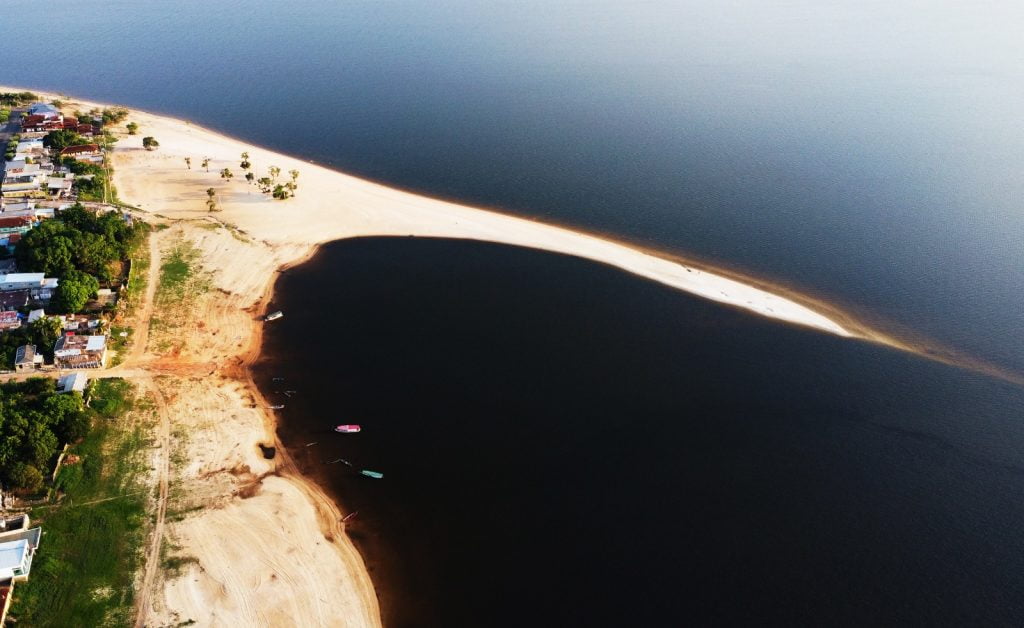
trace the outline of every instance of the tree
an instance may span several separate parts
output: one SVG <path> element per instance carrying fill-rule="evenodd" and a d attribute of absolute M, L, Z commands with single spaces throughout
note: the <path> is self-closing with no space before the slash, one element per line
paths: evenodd
<path fill-rule="evenodd" d="M 233 178 L 233 174 L 229 168 L 225 168 L 220 171 L 220 176 L 224 179 L 229 181 Z"/>
<path fill-rule="evenodd" d="M 216 207 L 216 202 L 215 197 L 216 193 L 215 189 L 211 187 L 212 188 L 208 188 L 206 192 L 208 197 L 206 202 L 209 212 L 215 211 Z"/>
<path fill-rule="evenodd" d="M 273 181 L 268 177 L 262 177 L 257 180 L 257 183 L 262 193 L 270 193 L 273 188 Z"/>
<path fill-rule="evenodd" d="M 252 167 L 249 161 L 249 156 L 248 152 L 244 152 L 240 154 L 242 159 L 240 166 L 243 170 L 247 170 Z"/>
<path fill-rule="evenodd" d="M 252 184 L 255 179 L 255 174 L 250 171 L 251 172 L 246 172 L 245 177 L 246 180 L 248 184 Z"/>
<path fill-rule="evenodd" d="M 273 198 L 280 200 L 288 199 L 289 195 L 289 192 L 285 185 L 277 184 L 274 188 L 272 194 Z"/>
<path fill-rule="evenodd" d="M 186 157 L 184 158 L 187 168 L 187 169 L 191 169 L 191 159 L 190 157 Z"/>
<path fill-rule="evenodd" d="M 297 180 L 299 176 L 299 171 L 295 169 L 291 169 L 289 173 L 291 177 L 291 181 L 285 185 L 290 192 L 290 194 L 293 198 L 295 195 L 295 191 L 297 188 Z"/>
<path fill-rule="evenodd" d="M 29 324 L 28 330 L 32 343 L 48 354 L 62 333 L 63 329 L 62 324 L 60 319 L 56 317 L 45 316 Z"/>
<path fill-rule="evenodd" d="M 148 137 L 144 137 L 142 142 L 143 146 L 146 150 L 153 150 L 159 146 L 159 142 L 154 138 L 150 136 L 146 136 Z"/>
<path fill-rule="evenodd" d="M 66 313 L 72 313 L 80 311 L 89 299 L 94 296 L 99 288 L 99 283 L 95 277 L 84 272 L 76 270 L 71 270 L 59 281 L 58 288 L 50 304 L 57 312 Z"/>
<path fill-rule="evenodd" d="M 139 127 L 137 123 L 133 122 L 129 122 L 126 126 L 129 135 L 135 135 Z"/>
<path fill-rule="evenodd" d="M 270 175 L 274 183 L 276 183 L 277 179 L 280 174 L 281 170 L 280 168 L 272 165 L 269 169 Z"/>
<path fill-rule="evenodd" d="M 58 152 L 69 146 L 89 143 L 75 131 L 68 129 L 61 129 L 63 130 L 52 131 L 43 138 L 43 145 Z"/>
<path fill-rule="evenodd" d="M 206 172 L 209 172 L 209 167 L 210 159 L 205 157 L 202 161 L 202 167 L 205 168 Z"/>
<path fill-rule="evenodd" d="M 43 477 L 40 471 L 34 466 L 21 462 L 17 462 L 12 467 L 8 473 L 8 479 L 14 486 L 30 493 L 38 492 L 43 486 Z"/>

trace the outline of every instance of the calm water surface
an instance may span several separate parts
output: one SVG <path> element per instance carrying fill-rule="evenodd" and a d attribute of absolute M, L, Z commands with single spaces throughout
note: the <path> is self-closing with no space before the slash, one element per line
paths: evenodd
<path fill-rule="evenodd" d="M 488 244 L 424 239 L 368 239 L 331 244 L 307 264 L 280 276 L 275 304 L 287 315 L 267 327 L 258 381 L 271 400 L 286 403 L 280 434 L 305 471 L 327 483 L 348 511 L 358 511 L 351 530 L 371 569 L 389 626 L 784 624 L 1019 624 L 1024 617 L 1024 453 L 1023 389 L 895 352 L 768 322 L 578 259 Z M 331 428 L 342 421 L 363 424 L 360 435 L 336 435 Z M 382 471 L 382 481 L 357 476 L 359 467 Z"/>

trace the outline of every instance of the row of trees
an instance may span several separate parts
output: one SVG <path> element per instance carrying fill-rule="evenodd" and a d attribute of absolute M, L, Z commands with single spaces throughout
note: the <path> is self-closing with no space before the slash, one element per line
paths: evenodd
<path fill-rule="evenodd" d="M 0 477 L 6 486 L 30 492 L 38 492 L 44 484 L 44 473 L 53 463 L 61 443 L 73 442 L 85 436 L 90 427 L 91 415 L 84 405 L 82 397 L 76 394 L 57 394 L 54 379 L 36 378 L 21 382 L 10 382 L 0 385 Z"/>
<path fill-rule="evenodd" d="M 290 180 L 280 181 L 281 169 L 275 165 L 269 167 L 267 176 L 257 178 L 250 161 L 248 152 L 242 152 L 240 166 L 247 184 L 256 184 L 261 193 L 267 194 L 278 200 L 282 200 L 294 197 L 298 184 L 299 171 L 295 169 L 289 170 Z M 206 202 L 209 211 L 216 211 L 216 190 L 208 187 L 207 194 L 208 198 Z M 219 173 L 221 178 L 229 182 L 233 179 L 235 175 L 230 168 L 222 168 Z M 209 173 L 210 158 L 205 158 L 200 162 L 202 167 Z M 191 169 L 192 161 L 191 157 L 184 158 L 187 169 Z"/>
<path fill-rule="evenodd" d="M 38 95 L 32 92 L 26 91 L 22 92 L 6 92 L 0 93 L 0 105 L 7 107 L 15 107 L 30 103 L 39 99 Z"/>

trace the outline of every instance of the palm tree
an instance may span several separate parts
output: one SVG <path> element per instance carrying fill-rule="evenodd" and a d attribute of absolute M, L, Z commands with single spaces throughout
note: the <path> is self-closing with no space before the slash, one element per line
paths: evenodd
<path fill-rule="evenodd" d="M 220 177 L 229 181 L 234 176 L 232 172 L 227 168 L 225 168 L 220 171 Z"/>
<path fill-rule="evenodd" d="M 251 163 L 249 161 L 249 156 L 248 152 L 244 152 L 240 154 L 242 159 L 240 166 L 243 170 L 247 170 L 251 167 Z"/>
<path fill-rule="evenodd" d="M 280 174 L 281 170 L 280 168 L 275 166 L 270 166 L 269 170 L 272 180 L 276 183 L 277 178 Z"/>
<path fill-rule="evenodd" d="M 216 207 L 216 203 L 215 196 L 216 192 L 214 188 L 210 187 L 206 191 L 208 198 L 206 202 L 209 212 L 213 212 Z"/>
<path fill-rule="evenodd" d="M 209 165 L 210 159 L 208 158 L 204 158 L 202 162 L 202 167 L 206 168 L 206 172 L 209 172 Z"/>
<path fill-rule="evenodd" d="M 184 158 L 187 168 L 190 169 L 191 169 L 191 159 L 190 157 L 186 157 Z"/>
<path fill-rule="evenodd" d="M 245 178 L 248 184 L 252 184 L 255 179 L 255 175 L 251 172 L 247 172 L 245 175 Z"/>

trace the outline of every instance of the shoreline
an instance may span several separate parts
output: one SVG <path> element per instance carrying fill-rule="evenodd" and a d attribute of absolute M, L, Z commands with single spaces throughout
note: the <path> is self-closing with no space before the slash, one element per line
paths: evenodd
<path fill-rule="evenodd" d="M 357 549 L 344 532 L 339 504 L 314 480 L 301 474 L 276 434 L 277 420 L 255 383 L 250 365 L 260 356 L 263 324 L 255 319 L 273 298 L 277 273 L 312 259 L 324 243 L 361 236 L 458 238 L 520 246 L 587 259 L 700 296 L 773 319 L 845 337 L 882 344 L 962 367 L 965 359 L 953 353 L 947 358 L 883 333 L 835 307 L 770 282 L 688 260 L 680 256 L 578 230 L 396 189 L 237 139 L 190 122 L 126 107 L 141 129 L 137 137 L 121 133 L 113 153 L 114 179 L 124 201 L 131 201 L 155 223 L 166 219 L 176 234 L 197 244 L 202 267 L 211 273 L 213 287 L 225 294 L 199 311 L 202 329 L 184 333 L 182 356 L 172 356 L 182 364 L 215 363 L 226 381 L 205 394 L 224 394 L 233 382 L 242 386 L 260 420 L 257 430 L 218 441 L 211 435 L 211 465 L 225 464 L 216 458 L 242 455 L 260 481 L 267 475 L 280 475 L 307 504 L 291 504 L 297 509 L 311 507 L 320 531 L 340 564 L 333 573 L 344 573 L 359 598 L 365 616 L 351 619 L 351 625 L 381 625 L 380 610 L 371 578 Z M 223 182 L 216 173 L 223 167 L 237 168 L 241 151 L 249 151 L 259 173 L 271 164 L 300 169 L 298 196 L 284 201 L 268 200 L 242 181 Z M 223 593 L 239 615 L 226 617 L 221 608 L 213 608 L 218 626 L 262 616 L 249 607 L 260 603 L 256 590 Z M 167 617 L 175 617 L 182 602 L 169 579 L 157 595 Z M 273 442 L 278 452 L 262 476 L 251 459 L 259 443 Z M 191 610 L 217 597 L 205 588 L 188 591 Z M 203 206 L 207 187 L 217 188 L 219 212 L 208 213 Z M 141 136 L 152 135 L 162 144 L 156 152 L 141 149 Z M 201 565 L 184 573 L 198 579 L 200 570 L 209 577 L 211 565 Z M 113 106 L 73 98 L 67 106 Z M 229 393 L 226 409 L 241 407 L 242 398 Z M 200 171 L 199 159 L 210 157 L 212 172 Z M 190 537 L 188 518 L 176 530 L 185 538 Z M 194 168 L 185 170 L 183 157 L 195 159 Z M 252 439 L 246 448 L 228 441 Z M 236 345 L 229 336 L 237 331 L 242 341 Z M 991 366 L 987 374 L 1008 378 Z M 233 524 L 244 527 L 248 521 L 240 516 Z M 329 553 L 320 553 L 315 560 L 331 560 Z M 308 618 L 322 622 L 324 616 L 312 613 Z M 46 99 L 57 96 L 52 93 L 38 92 Z M 196 474 L 210 472 L 196 465 Z M 979 361 L 974 368 L 986 372 Z"/>

